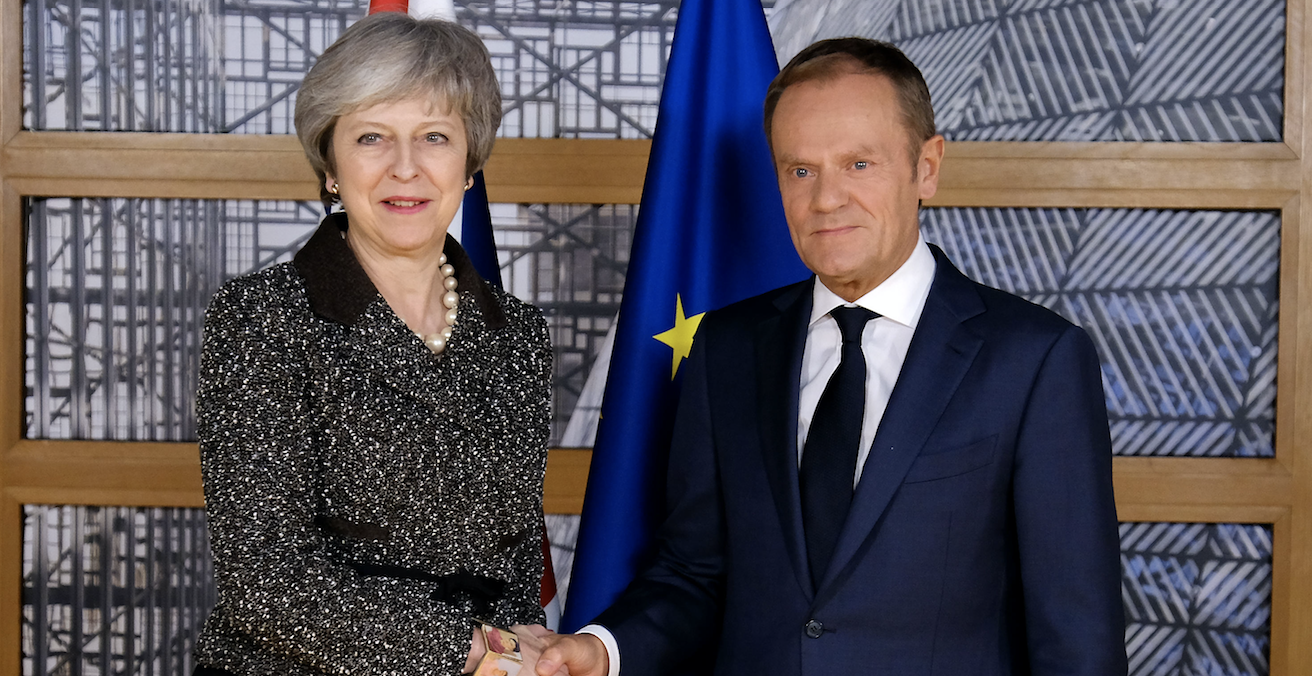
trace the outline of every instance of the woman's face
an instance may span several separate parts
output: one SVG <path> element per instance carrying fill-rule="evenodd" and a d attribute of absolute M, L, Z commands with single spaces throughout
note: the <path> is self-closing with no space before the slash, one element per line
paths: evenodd
<path fill-rule="evenodd" d="M 383 103 L 340 116 L 332 135 L 332 152 L 337 174 L 327 176 L 327 187 L 337 184 L 338 194 L 350 220 L 348 239 L 358 254 L 373 257 L 435 257 L 442 249 L 446 231 L 461 202 L 466 184 L 465 170 L 467 145 L 464 122 L 458 114 L 428 100 L 410 99 Z"/>

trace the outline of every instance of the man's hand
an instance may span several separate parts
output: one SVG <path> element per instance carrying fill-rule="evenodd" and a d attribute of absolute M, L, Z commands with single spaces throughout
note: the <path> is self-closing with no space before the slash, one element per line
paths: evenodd
<path fill-rule="evenodd" d="M 524 665 L 530 666 L 539 660 L 541 652 L 546 648 L 545 640 L 556 635 L 552 631 L 540 625 L 515 625 L 510 628 L 520 639 L 520 650 Z M 527 670 L 523 672 L 524 676 L 531 676 Z"/>
<path fill-rule="evenodd" d="M 607 676 L 609 669 L 609 659 L 604 645 L 599 637 L 589 634 L 577 634 L 575 635 L 554 635 L 543 638 L 545 646 L 537 662 L 536 671 L 537 676 Z"/>

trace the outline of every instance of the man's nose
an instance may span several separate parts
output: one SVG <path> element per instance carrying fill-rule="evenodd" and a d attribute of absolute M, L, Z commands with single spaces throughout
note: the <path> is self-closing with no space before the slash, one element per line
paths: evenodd
<path fill-rule="evenodd" d="M 839 178 L 822 174 L 816 177 L 812 194 L 812 207 L 816 212 L 827 213 L 839 209 L 848 202 L 848 191 Z"/>

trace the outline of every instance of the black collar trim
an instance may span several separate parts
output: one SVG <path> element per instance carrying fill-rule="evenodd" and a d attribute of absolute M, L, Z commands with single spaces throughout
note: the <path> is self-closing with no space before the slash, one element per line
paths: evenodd
<path fill-rule="evenodd" d="M 346 243 L 344 237 L 348 224 L 345 212 L 337 212 L 326 216 L 316 231 L 294 257 L 293 265 L 305 281 L 310 305 L 314 312 L 328 319 L 344 325 L 353 325 L 378 295 L 377 289 Z M 471 294 L 483 316 L 485 325 L 491 330 L 503 328 L 508 321 L 490 286 L 479 276 L 467 254 L 454 238 L 448 234 L 444 246 L 448 261 L 454 268 L 458 286 L 462 294 Z"/>

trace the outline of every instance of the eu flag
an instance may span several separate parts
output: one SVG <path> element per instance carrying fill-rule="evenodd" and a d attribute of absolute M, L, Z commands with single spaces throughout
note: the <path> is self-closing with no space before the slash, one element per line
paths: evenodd
<path fill-rule="evenodd" d="M 662 515 L 666 466 L 681 363 L 688 356 L 698 323 L 705 312 L 809 276 L 790 243 L 762 123 L 763 97 L 778 68 L 760 0 L 685 0 L 680 6 L 642 198 L 587 489 L 563 627 L 574 631 L 605 609 L 648 562 L 654 532 Z"/>

